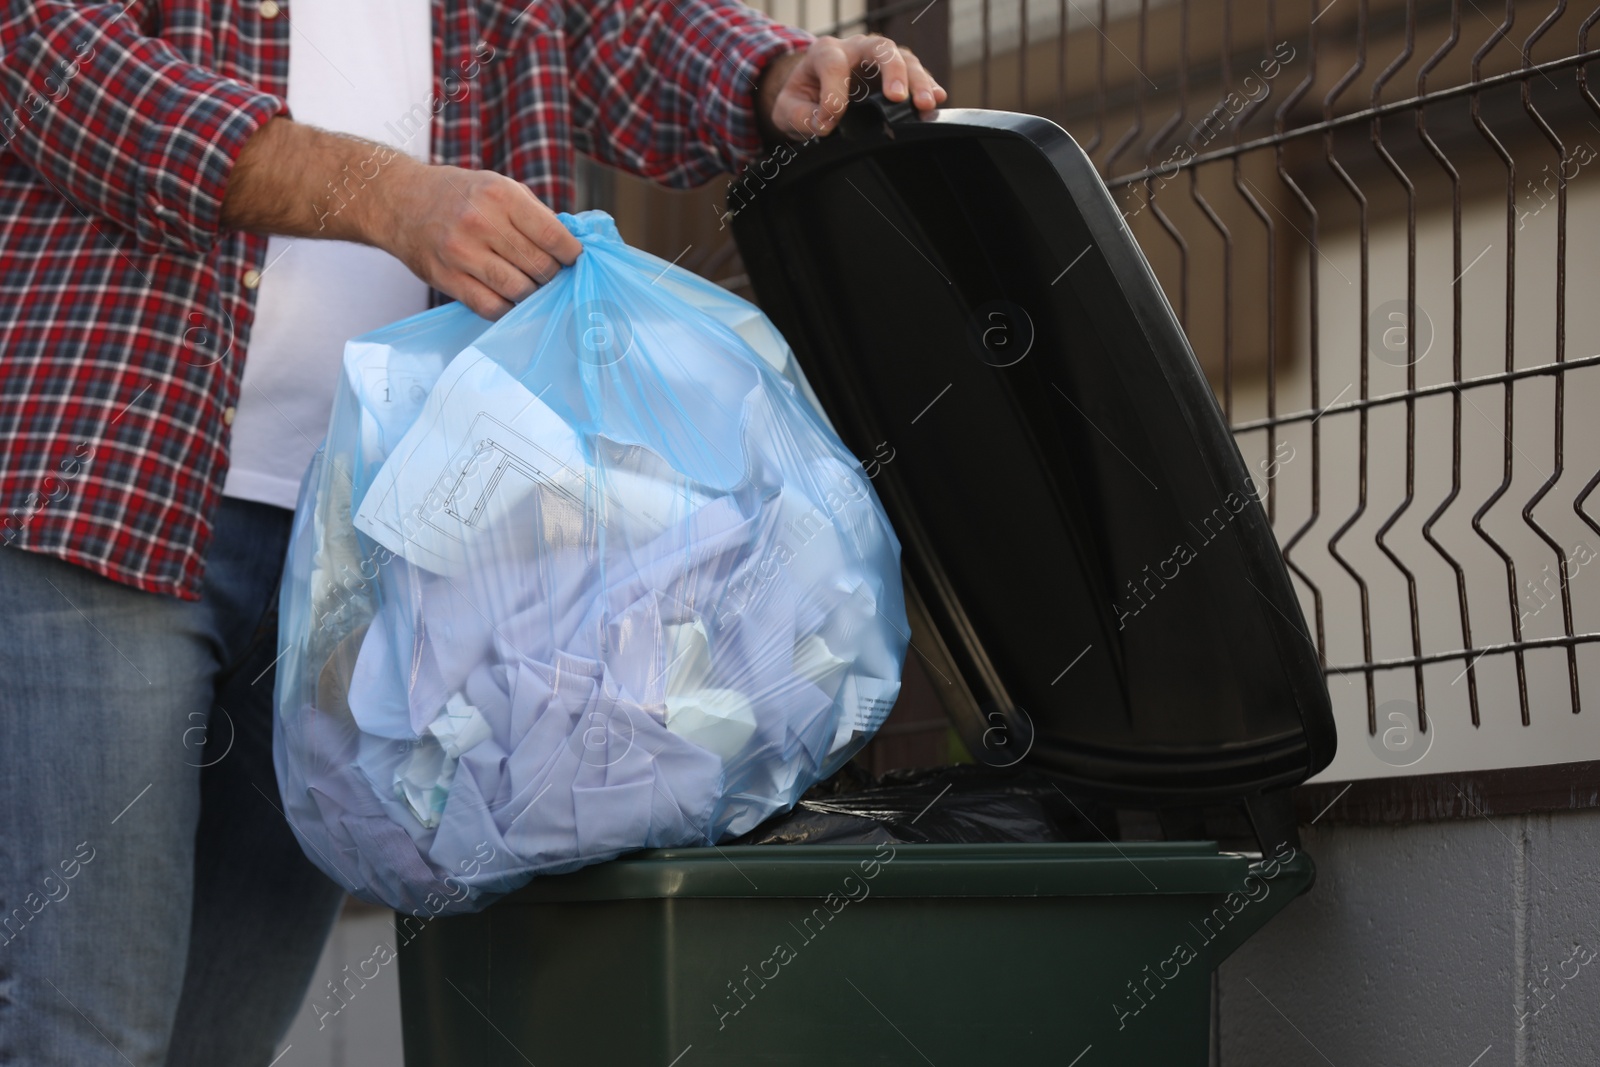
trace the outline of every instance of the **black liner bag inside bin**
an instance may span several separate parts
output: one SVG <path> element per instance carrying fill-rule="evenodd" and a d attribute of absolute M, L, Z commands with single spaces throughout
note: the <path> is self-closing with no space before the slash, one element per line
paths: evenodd
<path fill-rule="evenodd" d="M 1083 841 L 1097 842 L 1105 840 L 1098 826 L 1111 824 L 1116 812 L 1088 810 L 1061 791 L 1050 774 L 1026 768 L 1002 768 L 965 764 L 934 768 L 890 770 L 877 781 L 850 763 L 838 773 L 812 787 L 790 811 L 772 817 L 730 844 L 737 845 L 875 844 L 892 842 L 960 844 Z"/>

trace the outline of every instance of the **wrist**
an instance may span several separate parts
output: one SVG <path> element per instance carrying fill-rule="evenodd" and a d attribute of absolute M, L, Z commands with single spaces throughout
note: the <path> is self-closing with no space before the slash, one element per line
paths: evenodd
<path fill-rule="evenodd" d="M 778 98 L 794 70 L 805 56 L 806 48 L 801 47 L 775 57 L 765 65 L 758 77 L 754 102 L 758 126 L 763 140 L 769 144 L 781 143 L 788 139 L 775 123 L 773 116 Z"/>
<path fill-rule="evenodd" d="M 375 145 L 357 161 L 343 168 L 334 183 L 336 187 L 324 209 L 332 211 L 326 222 L 328 238 L 349 240 L 388 250 L 399 228 L 397 223 L 404 215 L 403 198 L 417 171 L 425 165 L 402 152 L 385 146 Z M 359 184 L 352 189 L 351 173 Z"/>

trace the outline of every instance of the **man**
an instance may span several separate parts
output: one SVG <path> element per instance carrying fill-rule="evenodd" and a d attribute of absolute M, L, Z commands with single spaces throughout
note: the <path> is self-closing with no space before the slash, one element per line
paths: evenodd
<path fill-rule="evenodd" d="M 838 119 L 854 68 L 876 74 L 889 98 L 931 109 L 945 94 L 910 54 L 881 38 L 813 39 L 729 0 L 611 2 L 408 0 L 146 0 L 121 6 L 14 0 L 0 10 L 0 542 L 0 770 L 0 1063 L 266 1065 L 300 1001 L 341 897 L 303 858 L 279 811 L 270 753 L 276 595 L 297 482 L 324 430 L 344 338 L 448 297 L 495 318 L 582 252 L 553 214 L 573 206 L 573 151 L 682 187 L 748 164 L 768 141 L 826 133 Z"/>

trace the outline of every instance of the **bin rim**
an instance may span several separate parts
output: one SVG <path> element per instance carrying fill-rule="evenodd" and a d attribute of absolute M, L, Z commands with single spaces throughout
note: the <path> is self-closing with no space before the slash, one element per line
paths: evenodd
<path fill-rule="evenodd" d="M 1304 852 L 1292 849 L 1275 857 L 1221 850 L 1215 841 L 1178 842 L 1068 842 L 973 844 L 777 845 L 660 849 L 637 853 L 568 874 L 536 879 L 493 907 L 646 899 L 754 898 L 896 897 L 903 898 L 1011 898 L 1122 895 L 1212 895 L 1287 890 L 1292 897 L 1306 890 L 1314 879 L 1314 864 Z"/>

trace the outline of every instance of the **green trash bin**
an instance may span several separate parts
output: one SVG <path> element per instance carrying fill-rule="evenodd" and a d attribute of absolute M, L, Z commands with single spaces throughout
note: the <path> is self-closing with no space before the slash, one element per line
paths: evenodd
<path fill-rule="evenodd" d="M 983 762 L 1047 772 L 1063 792 L 1110 808 L 1151 810 L 1170 841 L 1126 841 L 1108 824 L 1105 843 L 732 846 L 647 853 L 531 884 L 475 916 L 399 919 L 406 1067 L 797 1065 L 1014 1065 L 1201 1067 L 1208 1062 L 1211 974 L 1222 959 L 1312 882 L 1312 861 L 1299 850 L 1289 790 L 1330 763 L 1336 739 L 1320 662 L 1263 505 L 1276 465 L 1246 465 L 1180 327 L 1091 162 L 1060 127 L 1032 116 L 962 109 L 920 116 L 876 98 L 849 108 L 838 131 L 741 181 L 731 223 L 751 282 L 848 447 L 861 457 L 902 543 L 912 644 L 968 749 Z M 1227 807 L 1248 817 L 1248 849 L 1222 850 L 1210 815 Z M 1296 461 L 1268 438 L 1270 464 Z"/>
<path fill-rule="evenodd" d="M 1311 883 L 1310 859 L 1288 850 L 1261 863 L 1206 843 L 797 845 L 657 851 L 537 882 L 479 914 L 420 923 L 400 954 L 407 1067 L 595 1067 L 599 1065 L 747 1067 L 751 1065 L 992 1067 L 1015 1064 L 1133 1064 L 1204 1067 L 1210 1055 L 1211 974 L 1217 964 Z"/>

